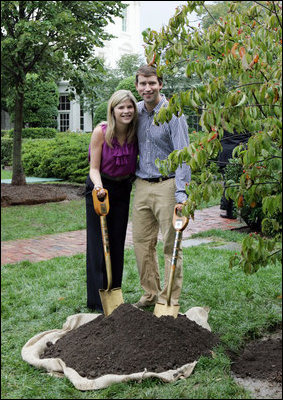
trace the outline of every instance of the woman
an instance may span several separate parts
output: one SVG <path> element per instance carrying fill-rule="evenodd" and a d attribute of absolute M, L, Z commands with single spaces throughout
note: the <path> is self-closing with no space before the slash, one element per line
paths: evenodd
<path fill-rule="evenodd" d="M 99 293 L 99 289 L 107 289 L 107 279 L 100 222 L 100 217 L 95 213 L 92 196 L 92 189 L 96 190 L 97 196 L 103 198 L 105 194 L 104 188 L 108 190 L 110 210 L 106 218 L 107 222 L 112 270 L 112 288 L 121 287 L 124 257 L 124 247 L 127 227 L 131 189 L 136 167 L 138 149 L 136 136 L 137 112 L 136 99 L 129 90 L 118 90 L 111 97 L 108 103 L 107 122 L 101 122 L 92 133 L 89 152 L 90 170 L 86 182 L 87 251 L 86 257 L 87 267 L 87 307 L 98 312 L 103 312 Z"/>

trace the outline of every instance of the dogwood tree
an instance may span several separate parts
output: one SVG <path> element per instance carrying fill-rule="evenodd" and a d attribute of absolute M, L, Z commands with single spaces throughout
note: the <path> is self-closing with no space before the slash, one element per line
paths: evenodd
<path fill-rule="evenodd" d="M 23 171 L 21 159 L 22 130 L 23 126 L 23 109 L 27 74 L 34 73 L 45 78 L 49 76 L 70 80 L 75 87 L 81 85 L 79 70 L 88 68 L 89 60 L 94 52 L 94 47 L 103 47 L 104 41 L 114 37 L 104 31 L 109 22 L 113 22 L 113 17 L 122 16 L 122 10 L 127 6 L 119 1 L 3 1 L 1 5 L 1 81 L 5 83 L 4 87 L 8 90 L 14 92 L 15 101 L 14 108 L 15 121 L 14 126 L 13 159 L 13 167 L 12 184 L 17 185 L 25 184 L 25 177 Z M 92 69 L 99 68 L 99 62 L 93 58 Z"/>
<path fill-rule="evenodd" d="M 243 7 L 243 2 L 228 2 L 228 12 L 216 19 L 206 7 L 204 1 L 188 1 L 186 5 L 177 9 L 167 26 L 163 27 L 159 33 L 149 29 L 143 32 L 145 44 L 145 53 L 149 64 L 157 66 L 158 72 L 175 74 L 181 66 L 185 66 L 187 78 L 198 76 L 202 82 L 191 89 L 176 93 L 171 97 L 167 108 L 162 108 L 155 119 L 156 123 L 169 121 L 173 114 L 178 115 L 182 114 L 185 107 L 189 107 L 200 115 L 201 132 L 198 139 L 182 150 L 173 152 L 166 160 L 155 160 L 161 172 L 167 174 L 183 162 L 188 162 L 195 178 L 187 185 L 188 199 L 183 212 L 192 218 L 202 199 L 208 200 L 218 190 L 223 190 L 214 174 L 210 172 L 209 165 L 221 149 L 221 140 L 225 131 L 234 134 L 248 133 L 250 138 L 246 146 L 241 145 L 234 149 L 234 156 L 239 158 L 242 165 L 242 173 L 238 181 L 232 180 L 227 182 L 226 195 L 233 199 L 240 209 L 246 203 L 252 208 L 261 203 L 263 215 L 261 234 L 252 233 L 243 240 L 241 254 L 235 254 L 231 260 L 231 265 L 238 264 L 248 273 L 252 273 L 281 255 L 282 213 L 282 1 L 259 1 L 249 2 L 251 7 Z M 213 21 L 207 28 L 195 27 L 190 24 L 190 14 L 194 11 L 200 14 L 207 12 Z M 266 227 L 271 225 L 274 238 L 267 239 L 265 235 Z"/>

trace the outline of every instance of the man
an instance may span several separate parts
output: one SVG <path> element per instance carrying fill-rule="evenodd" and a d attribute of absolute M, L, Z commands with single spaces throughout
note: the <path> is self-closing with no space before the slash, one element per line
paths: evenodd
<path fill-rule="evenodd" d="M 185 116 L 178 117 L 174 116 L 169 123 L 160 124 L 156 126 L 153 121 L 155 113 L 159 112 L 160 108 L 168 103 L 164 95 L 160 93 L 163 85 L 162 77 L 158 76 L 155 68 L 151 66 L 143 66 L 136 72 L 136 88 L 143 100 L 138 103 L 139 120 L 138 126 L 139 162 L 136 173 L 136 183 L 133 210 L 133 236 L 134 246 L 140 278 L 140 283 L 145 292 L 135 306 L 140 307 L 154 305 L 157 301 L 166 305 L 167 293 L 167 287 L 176 231 L 171 223 L 175 206 L 177 202 L 182 210 L 182 203 L 186 201 L 187 197 L 185 190 L 185 184 L 190 181 L 190 167 L 185 164 L 168 177 L 163 177 L 155 165 L 156 158 L 165 159 L 172 151 L 183 148 L 189 145 L 188 130 Z M 182 252 L 180 248 L 171 297 L 171 305 L 177 305 L 181 291 L 183 275 L 182 266 Z M 165 273 L 164 286 L 161 291 L 159 270 L 156 250 L 159 228 L 161 231 L 164 247 Z"/>

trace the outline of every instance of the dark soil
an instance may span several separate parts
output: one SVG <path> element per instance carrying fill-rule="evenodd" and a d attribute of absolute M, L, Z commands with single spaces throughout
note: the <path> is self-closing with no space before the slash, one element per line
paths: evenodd
<path fill-rule="evenodd" d="M 75 200 L 80 199 L 84 197 L 85 185 L 59 184 L 28 184 L 20 186 L 17 186 L 9 184 L 1 183 L 1 207 L 4 207 L 16 205 L 31 205 L 50 202 L 57 202 L 67 200 Z"/>
<path fill-rule="evenodd" d="M 194 322 L 189 320 L 186 316 L 180 314 L 176 319 L 170 316 L 163 316 L 159 318 L 149 311 L 143 311 L 130 304 L 122 304 L 107 317 L 102 315 L 74 330 L 67 333 L 54 344 L 50 343 L 41 358 L 60 358 L 70 367 L 74 369 L 82 376 L 91 379 L 108 374 L 127 374 L 143 372 L 145 368 L 149 371 L 158 373 L 177 368 L 199 359 L 200 355 L 211 356 L 211 349 L 219 343 L 218 337 Z"/>
<path fill-rule="evenodd" d="M 247 377 L 257 379 L 264 379 L 278 383 L 282 383 L 282 338 L 267 338 L 263 340 L 256 340 L 247 344 L 239 356 L 231 356 L 232 360 L 234 359 L 231 366 L 231 370 L 238 376 L 245 379 Z"/>

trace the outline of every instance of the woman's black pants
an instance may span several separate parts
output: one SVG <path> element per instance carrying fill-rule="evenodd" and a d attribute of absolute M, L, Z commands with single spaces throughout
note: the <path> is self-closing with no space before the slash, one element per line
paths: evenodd
<path fill-rule="evenodd" d="M 109 244 L 112 272 L 112 288 L 121 287 L 122 281 L 124 258 L 124 250 L 128 220 L 130 197 L 132 186 L 131 180 L 127 179 L 120 181 L 113 181 L 102 177 L 103 187 L 108 190 L 109 202 L 109 212 L 106 217 L 109 240 Z M 102 306 L 99 293 L 99 289 L 107 289 L 107 279 L 101 229 L 100 218 L 95 212 L 92 197 L 93 183 L 88 175 L 86 182 L 86 214 L 87 236 L 86 270 L 87 284 L 87 307 L 95 310 L 102 311 Z"/>

